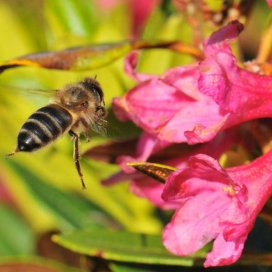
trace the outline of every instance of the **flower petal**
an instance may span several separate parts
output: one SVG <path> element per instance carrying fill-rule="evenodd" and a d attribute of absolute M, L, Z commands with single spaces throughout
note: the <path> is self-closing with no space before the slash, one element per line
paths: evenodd
<path fill-rule="evenodd" d="M 241 30 L 241 24 L 235 21 L 220 30 L 212 35 L 205 46 L 205 52 L 206 58 L 200 65 L 199 90 L 203 93 L 212 97 L 224 110 L 237 114 L 232 119 L 237 118 L 236 123 L 242 122 L 246 120 L 262 117 L 271 116 L 272 108 L 267 102 L 271 96 L 272 86 L 272 77 L 259 75 L 238 67 L 237 62 L 231 51 L 226 39 L 235 38 Z"/>
<path fill-rule="evenodd" d="M 223 170 L 215 160 L 205 155 L 198 155 L 190 158 L 188 168 L 173 173 L 168 179 L 162 196 L 166 202 L 169 200 L 179 202 L 180 206 L 176 211 L 174 216 L 171 221 L 166 227 L 163 234 L 163 242 L 168 249 L 175 254 L 180 255 L 185 255 L 193 253 L 202 247 L 207 243 L 214 240 L 212 251 L 206 257 L 205 267 L 230 264 L 236 261 L 240 256 L 244 247 L 244 243 L 255 221 L 256 217 L 272 193 L 272 176 L 271 172 L 272 162 L 272 151 L 248 164 Z"/>
<path fill-rule="evenodd" d="M 213 45 L 221 46 L 220 43 L 229 39 L 232 39 L 237 38 L 241 31 L 243 31 L 244 27 L 239 21 L 235 20 L 234 20 L 224 27 L 217 31 L 213 33 L 210 37 L 207 42 L 207 47 Z"/>
<path fill-rule="evenodd" d="M 133 193 L 140 197 L 147 198 L 147 199 L 158 207 L 164 209 L 172 209 L 177 208 L 177 204 L 174 202 L 166 202 L 162 199 L 161 195 L 164 187 L 164 184 L 158 182 L 150 178 L 146 177 L 142 177 L 137 179 L 133 179 L 130 188 Z"/>
<path fill-rule="evenodd" d="M 166 84 L 158 78 L 154 78 L 154 79 L 141 83 L 127 93 L 124 97 L 115 99 L 113 102 L 113 110 L 121 120 L 129 119 L 149 133 L 156 135 L 158 130 L 168 122 L 175 114 L 180 109 L 188 105 L 188 102 L 193 100 L 188 97 L 172 86 Z"/>
<path fill-rule="evenodd" d="M 123 171 L 128 174 L 130 173 L 134 173 L 136 171 L 133 167 L 127 166 L 127 163 L 133 162 L 146 161 L 149 156 L 155 151 L 159 149 L 168 145 L 168 143 L 164 142 L 159 142 L 157 138 L 147 133 L 142 133 L 142 134 L 137 144 L 136 152 L 135 157 L 127 156 L 119 156 L 116 161 L 120 166 Z"/>

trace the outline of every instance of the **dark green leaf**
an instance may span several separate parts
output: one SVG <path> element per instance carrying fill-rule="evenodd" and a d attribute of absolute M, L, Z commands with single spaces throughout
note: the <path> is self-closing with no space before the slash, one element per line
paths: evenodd
<path fill-rule="evenodd" d="M 100 257 L 109 260 L 121 262 L 155 265 L 186 266 L 198 266 L 203 264 L 203 261 L 206 254 L 210 249 L 210 245 L 208 245 L 193 255 L 184 257 L 171 255 L 163 246 L 161 240 L 161 236 L 157 235 L 150 235 L 120 231 L 111 231 L 103 230 L 85 229 L 65 234 L 53 236 L 53 240 L 64 247 L 78 253 L 86 255 Z M 255 265 L 272 266 L 272 253 L 246 253 L 245 251 L 238 263 L 240 265 Z"/>
<path fill-rule="evenodd" d="M 120 231 L 94 230 L 90 229 L 86 229 L 84 230 L 76 231 L 72 233 L 53 236 L 53 240 L 59 244 L 75 252 L 87 255 L 101 257 L 105 259 L 117 261 L 150 264 L 178 265 L 191 266 L 196 262 L 196 257 L 200 258 L 204 256 L 202 254 L 192 257 L 178 257 L 170 254 L 163 246 L 161 242 L 161 236 L 157 235 L 149 235 L 136 233 L 132 233 Z"/>

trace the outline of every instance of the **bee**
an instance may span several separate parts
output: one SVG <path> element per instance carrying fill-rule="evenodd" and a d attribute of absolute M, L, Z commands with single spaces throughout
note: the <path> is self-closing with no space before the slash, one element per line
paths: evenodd
<path fill-rule="evenodd" d="M 14 152 L 6 155 L 11 156 L 18 152 L 31 152 L 39 149 L 53 142 L 60 136 L 67 132 L 72 137 L 74 145 L 73 156 L 76 169 L 81 181 L 82 187 L 84 190 L 86 188 L 79 160 L 79 137 L 82 133 L 88 141 L 91 128 L 96 131 L 103 127 L 107 113 L 105 108 L 104 95 L 101 87 L 97 80 L 89 77 L 77 83 L 67 85 L 61 89 L 57 90 L 54 95 L 49 104 L 39 109 L 31 115 L 29 117 L 22 126 L 17 137 L 17 145 Z"/>

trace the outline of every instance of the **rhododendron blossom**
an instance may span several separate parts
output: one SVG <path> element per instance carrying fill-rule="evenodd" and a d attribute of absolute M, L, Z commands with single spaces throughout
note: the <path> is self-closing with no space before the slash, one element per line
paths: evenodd
<path fill-rule="evenodd" d="M 149 75 L 136 73 L 134 69 L 137 63 L 137 54 L 133 53 L 128 56 L 125 67 L 128 74 L 129 74 L 140 83 L 120 98 L 115 98 L 113 102 L 113 110 L 120 120 L 131 120 L 145 131 L 139 141 L 137 151 L 134 158 L 125 156 L 119 157 L 118 162 L 125 172 L 130 173 L 134 171 L 131 167 L 126 166 L 126 162 L 139 161 L 145 161 L 156 150 L 172 143 L 183 143 L 195 144 L 210 141 L 222 130 L 251 119 L 270 116 L 272 112 L 271 104 L 269 99 L 272 85 L 272 77 L 258 75 L 239 68 L 226 40 L 236 38 L 243 28 L 239 22 L 234 21 L 212 35 L 204 45 L 205 59 L 199 63 L 170 69 L 162 76 Z"/>
<path fill-rule="evenodd" d="M 137 85 L 122 97 L 114 99 L 113 108 L 119 120 L 131 120 L 144 131 L 140 139 L 135 157 L 123 156 L 117 159 L 126 177 L 133 179 L 132 188 L 133 192 L 140 196 L 145 197 L 159 207 L 175 209 L 175 213 L 171 221 L 163 231 L 163 242 L 167 249 L 177 255 L 186 255 L 194 253 L 208 243 L 213 241 L 213 248 L 206 258 L 205 267 L 231 264 L 238 260 L 242 253 L 245 241 L 254 224 L 256 217 L 271 194 L 272 186 L 272 152 L 265 155 L 246 165 L 232 168 L 223 169 L 216 160 L 229 146 L 226 141 L 221 144 L 221 148 L 216 147 L 217 137 L 230 128 L 249 120 L 272 116 L 272 104 L 271 100 L 272 84 L 272 77 L 252 73 L 241 67 L 238 63 L 230 48 L 229 41 L 236 38 L 244 28 L 238 21 L 234 21 L 211 35 L 204 43 L 204 59 L 199 62 L 184 66 L 172 68 L 160 76 L 143 74 L 135 72 L 135 67 L 137 63 L 137 53 L 130 54 L 127 58 L 125 67 L 128 74 L 138 81 Z M 163 163 L 179 168 L 167 180 L 166 184 L 157 184 L 150 179 L 137 176 L 125 163 L 133 161 L 145 161 L 156 151 L 173 143 L 203 144 L 192 152 L 182 154 L 178 157 Z M 122 175 L 121 171 L 114 178 L 110 178 L 106 183 L 116 182 Z"/>
<path fill-rule="evenodd" d="M 238 67 L 236 60 L 232 53 L 227 41 L 237 37 L 243 28 L 239 21 L 234 21 L 211 36 L 204 46 L 205 59 L 199 63 L 174 68 L 169 70 L 162 76 L 136 75 L 129 67 L 128 62 L 126 65 L 127 69 L 133 77 L 139 79 L 140 83 L 121 98 L 116 98 L 113 102 L 113 108 L 117 116 L 122 120 L 131 120 L 145 131 L 155 136 L 158 140 L 173 143 L 187 142 L 193 144 L 209 141 L 217 135 L 220 131 L 240 123 L 257 118 L 272 116 L 272 103 L 267 99 L 270 95 L 272 86 L 272 77 L 259 75 Z M 127 59 L 131 66 L 135 67 L 135 54 Z"/>
<path fill-rule="evenodd" d="M 244 243 L 253 225 L 258 214 L 271 194 L 272 190 L 272 175 L 271 171 L 272 163 L 272 152 L 270 152 L 254 161 L 246 165 L 232 168 L 222 169 L 216 160 L 206 155 L 197 155 L 190 158 L 188 164 L 188 168 L 173 173 L 168 179 L 162 195 L 163 199 L 167 201 L 174 201 L 179 203 L 179 207 L 176 211 L 171 221 L 166 227 L 163 234 L 163 243 L 170 251 L 178 255 L 185 255 L 193 253 L 198 250 L 206 244 L 214 240 L 212 250 L 207 256 L 205 266 L 229 265 L 236 261 L 240 256 L 244 247 Z"/>
<path fill-rule="evenodd" d="M 144 176 L 140 173 L 135 172 L 133 171 L 127 170 L 123 164 L 127 161 L 132 162 L 134 159 L 128 156 L 120 156 L 119 158 L 120 164 L 123 170 L 116 173 L 102 182 L 105 185 L 112 185 L 116 183 L 128 180 L 131 180 L 130 187 L 131 191 L 138 196 L 146 198 L 158 207 L 165 209 L 172 209 L 177 207 L 176 203 L 169 201 L 165 201 L 161 196 L 164 188 L 164 184 L 158 182 L 151 178 Z M 183 152 L 174 157 L 170 159 L 157 162 L 181 169 L 187 166 L 189 157 L 200 153 L 202 154 L 206 154 L 218 160 L 224 152 L 229 149 L 232 144 L 237 141 L 237 136 L 235 130 L 229 130 L 221 133 L 211 142 L 196 146 L 193 149 L 192 147 L 186 151 L 184 147 Z"/>
<path fill-rule="evenodd" d="M 177 156 L 169 160 L 165 161 L 158 161 L 161 163 L 177 168 L 182 169 L 187 167 L 188 163 L 188 158 L 199 153 L 208 155 L 215 159 L 219 159 L 222 154 L 227 150 L 228 150 L 235 140 L 237 140 L 237 137 L 234 131 L 227 131 L 222 133 L 211 142 L 196 146 L 195 148 L 185 151 Z M 131 179 L 131 191 L 138 196 L 146 198 L 158 207 L 166 209 L 176 207 L 176 203 L 171 201 L 167 201 L 161 197 L 164 188 L 164 184 L 158 182 L 148 177 L 146 177 L 140 174 L 136 175 L 135 173 L 130 176 L 125 174 L 125 178 L 123 175 L 123 180 Z M 120 175 L 119 179 L 114 181 L 120 181 Z M 109 179 L 108 182 L 111 180 L 113 179 Z"/>

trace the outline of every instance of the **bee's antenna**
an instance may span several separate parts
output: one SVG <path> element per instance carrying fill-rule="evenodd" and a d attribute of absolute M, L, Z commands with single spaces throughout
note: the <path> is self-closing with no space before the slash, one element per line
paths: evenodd
<path fill-rule="evenodd" d="M 95 81 L 97 78 L 97 73 L 94 77 Z"/>

